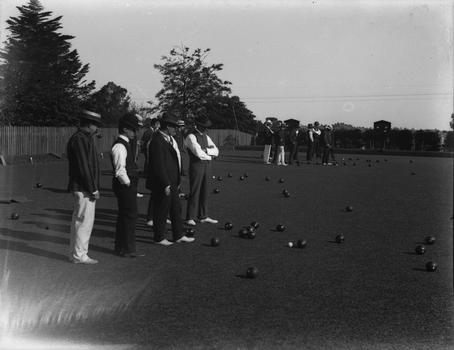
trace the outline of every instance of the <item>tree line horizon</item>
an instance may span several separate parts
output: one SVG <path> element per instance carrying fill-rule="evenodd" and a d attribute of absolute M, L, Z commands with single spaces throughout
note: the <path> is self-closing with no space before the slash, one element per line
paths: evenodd
<path fill-rule="evenodd" d="M 183 45 L 171 48 L 168 54 L 161 57 L 161 62 L 152 66 L 162 74 L 162 87 L 155 96 L 155 101 L 148 101 L 147 105 L 139 105 L 132 101 L 127 89 L 111 81 L 97 90 L 95 80 L 87 81 L 86 76 L 89 71 L 89 64 L 83 64 L 76 49 L 72 48 L 70 41 L 75 36 L 60 34 L 62 16 L 53 17 L 52 11 L 46 11 L 39 0 L 29 0 L 27 4 L 17 7 L 19 14 L 6 19 L 8 35 L 0 54 L 0 125 L 21 126 L 25 125 L 44 126 L 76 126 L 81 110 L 88 109 L 101 113 L 104 126 L 115 127 L 123 114 L 129 111 L 146 116 L 157 116 L 164 112 L 170 112 L 189 123 L 196 115 L 205 114 L 210 117 L 214 128 L 238 130 L 256 135 L 261 131 L 263 124 L 238 96 L 232 95 L 230 86 L 232 82 L 219 79 L 218 74 L 223 68 L 223 63 L 207 64 L 207 58 L 211 50 L 198 48 L 193 50 Z M 353 126 L 342 122 L 332 124 L 335 131 L 349 134 L 349 130 L 358 130 L 367 134 L 369 128 Z M 451 129 L 454 120 L 451 115 Z M 400 128 L 392 130 L 409 130 Z M 453 138 L 447 134 L 447 139 Z"/>

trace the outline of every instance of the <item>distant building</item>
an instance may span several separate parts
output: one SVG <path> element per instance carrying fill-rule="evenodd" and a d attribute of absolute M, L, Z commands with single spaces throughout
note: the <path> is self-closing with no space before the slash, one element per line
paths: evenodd
<path fill-rule="evenodd" d="M 381 149 L 383 150 L 388 148 L 390 140 L 389 135 L 390 135 L 391 127 L 391 122 L 385 121 L 386 120 L 382 120 L 374 122 L 373 135 L 373 148 L 377 149 Z"/>

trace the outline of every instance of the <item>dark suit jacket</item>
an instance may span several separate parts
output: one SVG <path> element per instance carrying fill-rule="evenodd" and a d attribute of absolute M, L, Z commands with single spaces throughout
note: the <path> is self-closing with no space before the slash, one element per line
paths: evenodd
<path fill-rule="evenodd" d="M 299 128 L 295 128 L 290 131 L 289 140 L 291 144 L 296 144 L 300 143 L 301 138 L 301 134 L 302 132 Z M 297 133 L 298 130 L 298 135 Z"/>
<path fill-rule="evenodd" d="M 152 139 L 150 146 L 151 153 L 149 154 L 148 169 L 148 174 L 146 184 L 147 189 L 154 190 L 164 190 L 164 188 L 170 185 L 174 189 L 180 185 L 180 172 L 177 154 L 172 145 L 168 142 L 165 139 L 161 133 L 157 132 Z"/>
<path fill-rule="evenodd" d="M 67 156 L 69 163 L 69 176 L 68 191 L 83 191 L 91 194 L 100 189 L 100 168 L 97 147 L 93 136 L 83 130 L 80 129 L 72 135 L 67 144 Z"/>

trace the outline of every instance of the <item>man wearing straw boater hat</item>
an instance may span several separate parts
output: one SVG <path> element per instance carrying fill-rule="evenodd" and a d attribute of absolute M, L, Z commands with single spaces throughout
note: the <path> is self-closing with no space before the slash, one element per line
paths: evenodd
<path fill-rule="evenodd" d="M 154 242 L 159 245 L 168 246 L 174 244 L 166 239 L 165 235 L 167 231 L 166 224 L 168 216 L 170 216 L 173 236 L 173 242 L 180 243 L 189 243 L 194 241 L 194 238 L 183 235 L 183 231 L 181 215 L 181 206 L 179 196 L 179 191 L 181 183 L 181 158 L 179 148 L 177 142 L 174 137 L 178 126 L 178 119 L 169 112 L 165 112 L 160 120 L 161 127 L 151 141 L 148 175 L 146 186 L 153 192 L 153 216 Z"/>
<path fill-rule="evenodd" d="M 99 156 L 96 145 L 94 136 L 101 125 L 101 115 L 91 111 L 83 110 L 80 116 L 80 122 L 79 129 L 72 135 L 67 144 L 67 156 L 69 164 L 69 176 L 68 191 L 73 194 L 74 202 L 74 207 L 70 229 L 70 247 L 69 258 L 71 262 L 78 264 L 96 264 L 98 261 L 89 257 L 88 252 L 89 242 L 94 224 L 96 200 L 100 198 L 100 175 Z"/>
<path fill-rule="evenodd" d="M 189 171 L 190 191 L 187 208 L 186 219 L 186 224 L 190 226 L 196 226 L 196 219 L 203 223 L 210 223 L 215 224 L 219 221 L 208 217 L 208 195 L 209 179 L 211 176 L 211 160 L 219 155 L 219 150 L 206 132 L 207 128 L 213 125 L 206 115 L 199 115 L 195 120 L 195 126 L 191 133 L 185 138 L 185 145 L 187 146 L 189 157 Z"/>
<path fill-rule="evenodd" d="M 115 240 L 115 253 L 122 257 L 129 257 L 134 258 L 144 256 L 136 251 L 135 236 L 135 229 L 138 216 L 137 197 L 137 187 L 139 176 L 139 171 L 135 157 L 134 141 L 136 134 L 140 127 L 140 122 L 134 113 L 127 112 L 120 118 L 118 127 L 119 135 L 112 147 L 111 158 L 114 175 L 112 181 L 112 187 L 118 203 L 118 213 L 116 225 Z"/>

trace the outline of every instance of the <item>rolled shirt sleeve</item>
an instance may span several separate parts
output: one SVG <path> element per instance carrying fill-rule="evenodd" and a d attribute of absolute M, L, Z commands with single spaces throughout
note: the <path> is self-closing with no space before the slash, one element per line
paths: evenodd
<path fill-rule="evenodd" d="M 189 134 L 186 138 L 184 144 L 185 142 L 186 147 L 197 157 L 202 160 L 210 160 L 212 159 L 211 155 L 210 155 L 202 149 L 196 138 L 194 134 Z M 207 139 L 211 140 L 209 137 Z M 213 145 L 215 144 L 211 141 Z M 208 141 L 208 145 L 209 143 L 210 141 Z"/>
<path fill-rule="evenodd" d="M 207 143 L 208 145 L 206 153 L 210 156 L 213 157 L 217 157 L 219 154 L 219 150 L 210 137 L 207 134 Z"/>
<path fill-rule="evenodd" d="M 112 148 L 112 156 L 114 167 L 114 176 L 118 179 L 121 184 L 128 185 L 130 184 L 130 180 L 127 174 L 126 167 L 126 163 L 127 151 L 123 144 L 117 143 Z"/>

